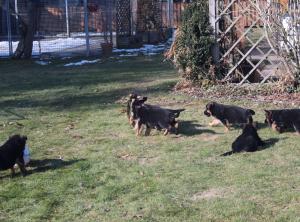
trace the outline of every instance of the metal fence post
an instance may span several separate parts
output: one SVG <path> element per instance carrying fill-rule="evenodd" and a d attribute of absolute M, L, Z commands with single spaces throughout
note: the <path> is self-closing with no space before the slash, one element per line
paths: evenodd
<path fill-rule="evenodd" d="M 89 56 L 90 54 L 89 36 L 88 23 L 88 13 L 87 0 L 84 0 L 84 25 L 85 29 L 86 45 L 86 56 Z"/>
<path fill-rule="evenodd" d="M 174 17 L 173 16 L 173 12 L 174 8 L 172 7 L 174 7 L 173 0 L 168 0 L 167 14 L 168 18 L 169 28 L 173 28 L 173 21 Z"/>
<path fill-rule="evenodd" d="M 7 30 L 9 49 L 9 56 L 12 56 L 13 55 L 12 40 L 11 25 L 10 15 L 9 0 L 6 0 L 6 7 L 7 23 Z"/>
<path fill-rule="evenodd" d="M 218 0 L 209 0 L 209 18 L 211 26 L 212 27 L 214 32 L 215 42 L 212 48 L 212 52 L 213 62 L 218 65 L 219 63 L 219 54 L 220 56 L 218 41 L 217 43 L 218 28 L 217 19 L 216 21 L 218 14 L 217 16 L 218 11 L 217 10 Z"/>
<path fill-rule="evenodd" d="M 112 15 L 112 3 L 113 2 L 109 1 L 108 10 L 108 28 L 110 36 L 110 43 L 114 44 L 113 43 L 113 39 L 112 26 L 112 18 L 113 20 Z"/>
<path fill-rule="evenodd" d="M 69 15 L 68 4 L 68 0 L 65 0 L 65 8 L 66 18 L 66 22 L 67 36 L 70 37 L 69 21 Z"/>
<path fill-rule="evenodd" d="M 18 20 L 19 19 L 18 14 L 18 0 L 15 0 L 15 7 L 16 19 Z"/>
<path fill-rule="evenodd" d="M 18 27 L 19 25 L 19 19 L 18 4 L 18 0 L 16 0 L 14 1 L 15 5 L 15 14 L 17 15 L 15 15 L 17 26 Z M 17 33 L 19 36 L 19 28 L 18 28 L 17 29 L 16 31 Z"/>

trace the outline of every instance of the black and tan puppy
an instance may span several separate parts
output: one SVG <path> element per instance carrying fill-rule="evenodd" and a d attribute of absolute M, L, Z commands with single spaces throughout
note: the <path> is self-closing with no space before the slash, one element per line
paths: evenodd
<path fill-rule="evenodd" d="M 164 130 L 164 135 L 166 135 L 173 129 L 175 129 L 175 133 L 178 134 L 178 123 L 176 120 L 184 109 L 172 110 L 174 109 L 166 109 L 156 106 L 148 104 L 144 104 L 148 97 L 141 97 L 139 98 L 133 99 L 132 104 L 131 102 L 132 118 L 135 123 L 136 134 L 140 136 L 142 130 L 141 126 L 144 125 L 146 126 L 146 130 L 145 135 L 149 135 L 151 130 L 151 129 Z"/>
<path fill-rule="evenodd" d="M 264 143 L 259 136 L 255 127 L 254 127 L 251 119 L 249 119 L 249 123 L 248 123 L 244 126 L 242 134 L 239 136 L 237 138 L 232 144 L 232 151 L 227 152 L 221 155 L 223 156 L 232 155 L 230 154 L 241 152 L 254 152 L 258 150 L 258 146 L 259 147 L 264 145 Z"/>
<path fill-rule="evenodd" d="M 206 106 L 204 113 L 207 117 L 212 116 L 218 120 L 226 127 L 226 131 L 228 131 L 231 124 L 246 124 L 250 119 L 252 123 L 252 115 L 256 115 L 254 111 L 250 109 L 245 109 L 237 106 L 229 105 L 225 105 L 214 102 L 209 102 Z"/>
<path fill-rule="evenodd" d="M 11 169 L 12 176 L 13 176 L 15 172 L 14 170 L 14 166 L 16 163 L 19 167 L 23 176 L 25 176 L 27 172 L 25 166 L 23 157 L 23 153 L 24 151 L 27 138 L 26 136 L 15 135 L 11 137 L 0 147 L 0 170 L 4 170 Z"/>
<path fill-rule="evenodd" d="M 278 132 L 281 133 L 285 130 L 290 129 L 294 129 L 298 135 L 299 133 L 300 135 L 300 109 L 284 109 L 282 110 L 265 110 L 265 117 L 266 115 L 265 123 L 269 124 L 272 128 L 273 129 Z"/>
<path fill-rule="evenodd" d="M 130 125 L 134 127 L 135 126 L 135 122 L 133 116 L 134 115 L 133 112 L 133 102 L 135 102 L 135 104 L 139 104 L 142 105 L 147 99 L 147 97 L 143 97 L 136 95 L 138 94 L 132 93 L 129 96 L 129 98 L 127 102 L 127 107 L 126 112 L 128 120 L 130 124 Z"/>

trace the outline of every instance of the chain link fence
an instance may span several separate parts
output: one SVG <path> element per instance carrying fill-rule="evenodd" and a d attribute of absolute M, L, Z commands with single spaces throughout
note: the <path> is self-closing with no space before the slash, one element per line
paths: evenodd
<path fill-rule="evenodd" d="M 112 43 L 116 48 L 117 44 L 117 26 L 122 24 L 117 22 L 117 16 L 120 9 L 124 14 L 124 8 L 119 9 L 116 5 L 124 0 L 30 0 L 35 3 L 34 11 L 30 12 L 29 0 L 0 0 L 0 16 L 1 20 L 0 27 L 0 57 L 8 57 L 13 55 L 17 48 L 23 31 L 20 27 L 21 20 L 30 21 L 30 13 L 34 15 L 32 22 L 35 22 L 35 30 L 33 38 L 32 56 L 40 57 L 55 56 L 59 56 L 94 55 L 98 55 L 102 52 L 101 43 Z M 164 29 L 178 26 L 183 9 L 186 4 L 177 1 L 169 5 L 170 1 L 163 0 L 155 13 L 161 17 L 161 28 Z M 132 29 L 130 34 L 136 34 L 135 30 L 140 24 L 133 24 L 137 14 L 137 8 L 138 0 L 129 0 L 131 7 L 127 7 L 130 11 L 129 19 L 132 25 Z"/>
<path fill-rule="evenodd" d="M 108 23 L 114 23 L 113 19 L 107 22 L 108 14 L 113 13 L 114 7 L 107 7 L 107 1 L 67 0 L 39 0 L 35 8 L 34 22 L 36 22 L 36 28 L 33 45 L 32 56 L 45 56 L 49 54 L 54 55 L 67 56 L 79 54 L 89 54 L 87 55 L 99 54 L 102 43 L 108 41 L 108 37 L 112 34 L 114 28 L 108 29 Z M 21 0 L 7 0 L 2 2 L 0 14 L 1 19 L 0 30 L 0 56 L 9 56 L 15 51 L 19 42 L 21 29 L 18 28 L 21 16 L 24 20 L 28 20 L 29 13 L 27 1 Z M 109 41 L 114 41 L 114 39 L 110 39 Z"/>

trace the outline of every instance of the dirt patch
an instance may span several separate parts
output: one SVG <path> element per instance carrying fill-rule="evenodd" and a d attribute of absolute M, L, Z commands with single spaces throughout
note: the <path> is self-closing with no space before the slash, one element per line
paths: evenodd
<path fill-rule="evenodd" d="M 192 201 L 207 200 L 215 199 L 216 198 L 225 198 L 226 194 L 227 192 L 228 194 L 228 189 L 224 188 L 212 188 L 210 189 L 205 191 L 199 192 L 194 194 L 191 198 Z"/>

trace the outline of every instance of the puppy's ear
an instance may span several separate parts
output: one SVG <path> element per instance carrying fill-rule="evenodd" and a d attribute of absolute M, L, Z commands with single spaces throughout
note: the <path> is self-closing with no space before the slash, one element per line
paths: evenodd
<path fill-rule="evenodd" d="M 213 102 L 209 102 L 206 106 L 206 109 L 209 110 L 213 107 Z"/>
<path fill-rule="evenodd" d="M 132 92 L 129 96 L 130 100 L 131 99 L 137 98 L 137 94 L 133 93 Z"/>
<path fill-rule="evenodd" d="M 263 110 L 265 111 L 265 115 L 266 113 L 268 116 L 272 113 L 271 112 L 270 110 Z"/>
<path fill-rule="evenodd" d="M 143 102 L 147 101 L 147 97 L 143 97 L 142 100 Z"/>
<path fill-rule="evenodd" d="M 27 141 L 27 136 L 23 136 L 22 139 L 25 141 Z"/>

